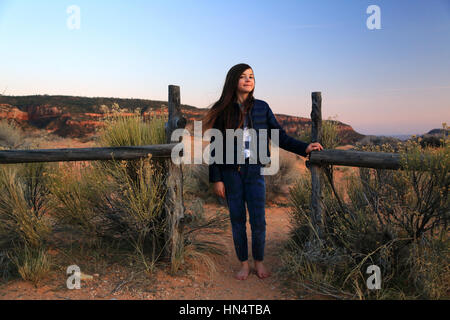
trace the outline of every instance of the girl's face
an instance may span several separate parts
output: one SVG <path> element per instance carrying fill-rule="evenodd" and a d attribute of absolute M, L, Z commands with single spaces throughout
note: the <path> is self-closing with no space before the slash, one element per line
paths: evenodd
<path fill-rule="evenodd" d="M 237 90 L 241 93 L 250 93 L 254 88 L 255 83 L 252 69 L 248 69 L 242 73 L 239 80 Z"/>

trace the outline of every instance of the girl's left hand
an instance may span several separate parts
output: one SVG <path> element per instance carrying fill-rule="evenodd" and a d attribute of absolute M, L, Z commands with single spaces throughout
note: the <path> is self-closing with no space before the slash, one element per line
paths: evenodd
<path fill-rule="evenodd" d="M 306 153 L 309 155 L 311 151 L 318 150 L 316 151 L 320 151 L 324 149 L 323 148 L 321 144 L 317 142 L 316 142 L 309 144 L 307 148 L 306 149 Z"/>

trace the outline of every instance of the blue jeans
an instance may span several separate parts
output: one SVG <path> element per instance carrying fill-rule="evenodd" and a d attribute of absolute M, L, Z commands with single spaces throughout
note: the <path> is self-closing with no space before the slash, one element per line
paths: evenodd
<path fill-rule="evenodd" d="M 264 176 L 260 172 L 262 166 L 259 164 L 252 164 L 246 163 L 240 165 L 240 172 L 236 169 L 230 168 L 223 169 L 223 180 L 225 187 L 226 199 L 229 210 L 234 244 L 237 256 L 240 261 L 244 261 L 248 260 L 248 249 L 246 227 L 246 210 L 245 203 L 247 203 L 247 208 L 249 213 L 252 236 L 252 253 L 254 260 L 262 261 L 264 257 L 265 237 L 266 232 L 265 209 L 265 181 Z"/>

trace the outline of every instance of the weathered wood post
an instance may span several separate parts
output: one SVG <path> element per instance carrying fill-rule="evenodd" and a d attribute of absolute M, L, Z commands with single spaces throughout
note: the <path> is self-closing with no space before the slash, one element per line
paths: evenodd
<path fill-rule="evenodd" d="M 176 271 L 178 267 L 177 263 L 180 251 L 182 249 L 184 217 L 185 208 L 183 201 L 183 176 L 181 164 L 177 165 L 173 163 L 170 156 L 166 161 L 166 170 L 167 192 L 165 200 L 165 206 L 166 212 L 169 223 L 169 232 L 168 247 L 172 265 L 172 271 Z M 182 116 L 180 100 L 180 86 L 169 85 L 168 112 L 168 121 L 165 128 L 166 130 L 166 143 L 172 143 L 171 138 L 172 132 L 179 128 L 185 128 L 186 120 Z"/>
<path fill-rule="evenodd" d="M 322 215 L 323 213 L 322 202 L 321 167 L 318 165 L 309 163 L 308 167 L 311 172 L 311 185 L 312 189 L 311 200 L 311 211 L 312 215 L 311 217 L 314 228 L 315 228 L 320 239 L 322 239 L 323 225 Z M 317 142 L 321 143 L 322 137 L 322 121 L 321 104 L 322 100 L 321 96 L 321 92 L 312 92 L 312 105 L 311 118 L 312 122 L 311 135 L 311 142 Z"/>

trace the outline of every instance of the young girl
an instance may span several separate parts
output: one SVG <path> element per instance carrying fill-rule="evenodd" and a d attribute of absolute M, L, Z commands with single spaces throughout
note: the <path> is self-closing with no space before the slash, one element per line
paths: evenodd
<path fill-rule="evenodd" d="M 226 149 L 226 141 L 223 141 L 223 163 L 213 163 L 209 165 L 209 181 L 214 183 L 214 192 L 226 200 L 229 209 L 233 238 L 236 254 L 241 263 L 241 268 L 236 275 L 237 280 L 246 280 L 250 271 L 248 260 L 248 254 L 246 226 L 246 213 L 245 202 L 248 208 L 252 235 L 252 253 L 256 273 L 259 278 L 263 279 L 271 275 L 263 264 L 266 228 L 265 213 L 265 181 L 261 171 L 262 164 L 259 158 L 259 129 L 266 129 L 270 139 L 271 129 L 279 129 L 279 147 L 305 157 L 313 150 L 324 150 L 319 143 L 308 144 L 288 136 L 278 123 L 271 109 L 267 103 L 253 97 L 255 82 L 252 68 L 246 64 L 238 64 L 231 68 L 227 74 L 222 94 L 220 98 L 211 108 L 203 119 L 203 132 L 210 128 L 220 129 L 225 140 L 225 129 L 244 129 L 243 142 L 245 163 L 241 164 L 237 162 L 237 155 L 236 138 L 234 142 L 234 161 L 231 165 L 225 161 Z M 251 138 L 247 131 L 250 127 L 257 131 L 257 151 L 255 155 L 249 147 Z M 270 157 L 269 142 L 267 142 L 266 154 Z M 256 163 L 250 163 L 251 158 L 256 159 Z M 211 157 L 215 156 L 214 148 L 211 152 Z M 211 142 L 215 141 L 213 136 Z"/>

